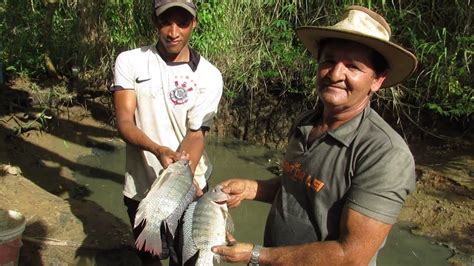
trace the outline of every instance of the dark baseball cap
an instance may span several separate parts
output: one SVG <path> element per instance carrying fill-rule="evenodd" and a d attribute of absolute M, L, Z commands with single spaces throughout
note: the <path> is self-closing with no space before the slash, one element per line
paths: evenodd
<path fill-rule="evenodd" d="M 154 7 L 156 16 L 158 16 L 168 9 L 172 7 L 180 7 L 186 10 L 194 16 L 196 16 L 197 8 L 193 1 L 191 0 L 154 0 Z"/>

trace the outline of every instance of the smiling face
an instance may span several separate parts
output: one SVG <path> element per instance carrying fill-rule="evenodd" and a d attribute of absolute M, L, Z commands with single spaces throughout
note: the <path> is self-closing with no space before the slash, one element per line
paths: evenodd
<path fill-rule="evenodd" d="M 195 18 L 189 12 L 182 8 L 178 7 L 172 7 L 164 12 L 156 19 L 156 23 L 159 35 L 159 49 L 162 54 L 171 61 L 189 61 L 187 46 L 192 34 L 192 32 L 197 23 Z"/>
<path fill-rule="evenodd" d="M 320 51 L 319 62 L 319 66 L 317 75 L 318 85 L 318 94 L 324 104 L 325 109 L 329 110 L 334 113 L 350 112 L 352 110 L 361 110 L 369 103 L 371 94 L 379 90 L 385 78 L 385 73 L 376 74 L 371 59 L 374 53 L 370 48 L 355 42 L 334 39 L 324 43 L 324 45 Z"/>

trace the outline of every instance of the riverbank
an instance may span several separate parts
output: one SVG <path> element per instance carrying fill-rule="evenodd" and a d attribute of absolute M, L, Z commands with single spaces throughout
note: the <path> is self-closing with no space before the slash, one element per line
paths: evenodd
<path fill-rule="evenodd" d="M 0 164 L 15 166 L 20 170 L 17 174 L 3 174 L 0 178 L 1 185 L 0 196 L 7 200 L 0 201 L 0 208 L 17 210 L 24 214 L 28 220 L 20 261 L 24 265 L 37 265 L 38 260 L 45 264 L 58 263 L 57 258 L 66 263 L 77 264 L 85 253 L 93 251 L 92 257 L 99 253 L 106 257 L 128 254 L 131 240 L 127 230 L 128 226 L 83 198 L 89 193 L 87 188 L 74 181 L 74 172 L 95 171 L 104 178 L 121 180 L 122 176 L 96 168 L 91 168 L 77 163 L 79 157 L 91 154 L 93 148 L 111 150 L 122 144 L 117 135 L 116 131 L 110 124 L 110 114 L 99 99 L 88 99 L 83 106 L 64 106 L 58 109 L 55 116 L 45 113 L 46 117 L 35 120 L 35 114 L 41 113 L 41 109 L 30 107 L 22 107 L 20 91 L 4 91 L 0 93 L 3 100 L 9 97 L 10 101 L 2 103 L 0 117 L 0 139 L 3 147 L 0 151 Z M 416 159 L 418 176 L 417 191 L 409 196 L 400 216 L 400 221 L 410 227 L 413 233 L 428 237 L 441 244 L 452 248 L 454 254 L 450 261 L 453 265 L 468 265 L 467 261 L 472 260 L 474 252 L 474 197 L 474 147 L 471 139 L 451 139 L 447 141 L 416 142 L 410 145 Z M 19 125 L 29 125 L 28 130 L 18 132 Z M 98 224 L 87 217 L 100 217 Z M 12 98 L 12 92 L 18 101 Z"/>

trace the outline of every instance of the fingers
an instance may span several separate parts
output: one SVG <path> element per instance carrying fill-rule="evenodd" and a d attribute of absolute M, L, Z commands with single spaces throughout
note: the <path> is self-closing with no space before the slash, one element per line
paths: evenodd
<path fill-rule="evenodd" d="M 195 186 L 196 190 L 196 195 L 197 197 L 201 197 L 204 194 L 197 181 L 195 180 L 197 179 L 193 179 L 193 185 Z"/>
<path fill-rule="evenodd" d="M 236 261 L 234 260 L 234 256 L 235 250 L 234 252 L 232 248 L 222 245 L 220 246 L 215 246 L 211 248 L 211 251 L 219 255 L 223 258 L 224 261 Z"/>
<path fill-rule="evenodd" d="M 228 194 L 238 194 L 244 192 L 245 188 L 245 180 L 237 179 L 231 179 L 229 180 L 224 181 L 221 183 L 222 189 L 222 191 Z"/>
<path fill-rule="evenodd" d="M 184 151 L 175 151 L 169 150 L 171 151 L 167 154 L 168 158 L 174 162 L 181 160 L 189 160 L 189 154 Z"/>
<path fill-rule="evenodd" d="M 212 252 L 216 253 L 222 257 L 224 261 L 233 262 L 241 262 L 246 263 L 248 262 L 250 258 L 250 254 L 253 247 L 253 244 L 245 243 L 236 243 L 231 246 L 227 246 L 223 245 L 217 246 L 212 247 Z"/>
<path fill-rule="evenodd" d="M 181 156 L 180 153 L 174 151 L 167 147 L 162 147 L 162 148 L 159 154 L 157 154 L 157 156 L 159 160 L 163 167 L 163 168 L 167 168 L 169 165 L 178 160 L 179 160 L 180 156 Z"/>
<path fill-rule="evenodd" d="M 199 188 L 198 187 L 196 191 L 196 195 L 199 199 L 199 197 L 203 196 L 204 192 Z"/>
<path fill-rule="evenodd" d="M 174 161 L 170 159 L 165 157 L 162 161 L 161 159 L 161 163 L 164 169 L 168 168 L 170 164 L 171 165 L 173 162 Z"/>
<path fill-rule="evenodd" d="M 177 159 L 178 157 L 171 155 L 172 156 L 164 157 L 160 161 L 164 169 L 168 168 L 170 165 L 180 160 L 181 159 Z M 189 161 L 189 165 L 191 165 L 191 161 Z"/>
<path fill-rule="evenodd" d="M 230 197 L 227 202 L 227 206 L 230 208 L 235 208 L 240 206 L 242 200 L 241 199 L 239 196 L 237 196 L 233 195 L 235 196 L 230 196 Z"/>
<path fill-rule="evenodd" d="M 230 208 L 234 208 L 240 206 L 241 202 L 245 197 L 246 193 L 246 180 L 242 179 L 231 179 L 225 181 L 221 183 L 222 189 L 223 192 L 228 193 L 230 197 L 227 202 L 227 206 Z"/>
<path fill-rule="evenodd" d="M 178 153 L 177 156 L 178 157 L 180 158 L 177 160 L 189 160 L 190 156 L 186 151 L 182 151 Z M 190 162 L 189 162 L 190 164 L 192 163 Z"/>
<path fill-rule="evenodd" d="M 225 250 L 224 251 L 225 247 L 224 245 L 218 245 L 220 246 L 215 246 L 211 248 L 211 251 L 219 255 L 224 256 L 225 256 L 226 251 Z"/>
<path fill-rule="evenodd" d="M 236 244 L 237 242 L 236 238 L 229 232 L 226 232 L 227 245 L 230 246 L 232 246 Z"/>

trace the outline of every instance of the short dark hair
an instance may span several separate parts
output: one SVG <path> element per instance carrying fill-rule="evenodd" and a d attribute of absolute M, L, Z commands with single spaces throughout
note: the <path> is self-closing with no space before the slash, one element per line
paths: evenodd
<path fill-rule="evenodd" d="M 377 51 L 369 47 L 371 51 L 371 54 L 369 59 L 372 64 L 374 68 L 374 71 L 376 74 L 378 76 L 388 69 L 389 65 L 387 61 L 384 56 Z M 321 53 L 326 45 L 330 42 L 334 41 L 349 41 L 343 39 L 333 38 L 328 38 L 326 39 L 322 39 L 318 44 L 318 57 L 317 59 L 319 62 Z M 350 41 L 348 42 L 353 42 L 355 41 Z"/>

